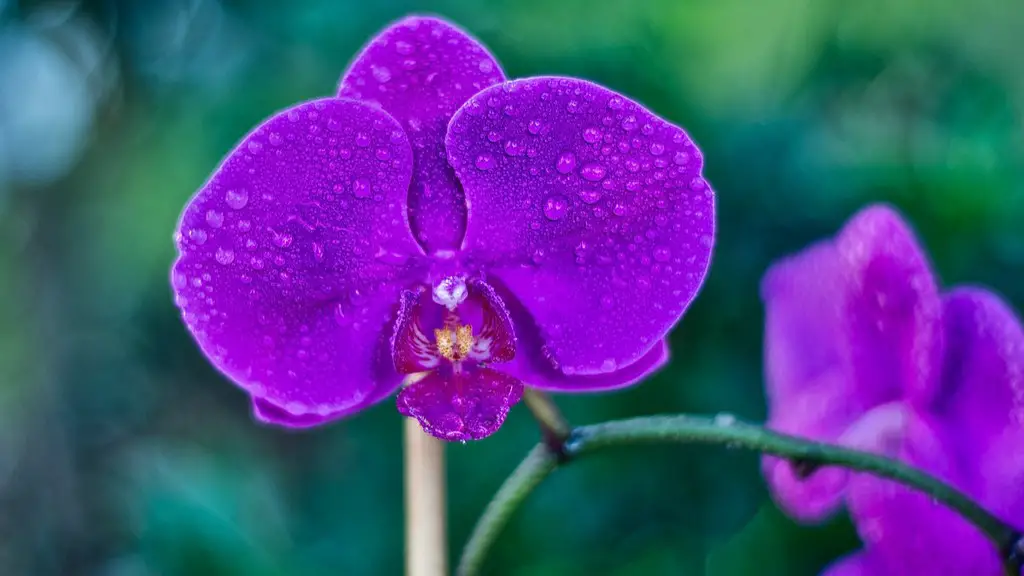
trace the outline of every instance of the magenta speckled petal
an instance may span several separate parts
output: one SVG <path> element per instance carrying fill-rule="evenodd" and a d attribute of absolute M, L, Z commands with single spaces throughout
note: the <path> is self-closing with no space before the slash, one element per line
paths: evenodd
<path fill-rule="evenodd" d="M 942 382 L 942 391 L 934 407 L 937 416 L 948 428 L 945 436 L 948 450 L 959 456 L 961 470 L 969 489 L 995 513 L 1024 525 L 1024 427 L 1024 331 L 1014 313 L 999 297 L 983 289 L 963 288 L 951 292 L 944 301 L 944 322 L 946 331 L 947 353 Z"/>
<path fill-rule="evenodd" d="M 327 417 L 360 404 L 381 389 L 390 390 L 399 383 L 380 333 L 393 314 L 401 287 L 417 274 L 419 248 L 411 236 L 404 212 L 413 154 L 400 125 L 379 109 L 354 101 L 330 98 L 302 104 L 276 115 L 248 134 L 184 208 L 177 236 L 180 255 L 172 270 L 172 284 L 186 324 L 211 362 L 241 387 L 294 417 Z"/>
<path fill-rule="evenodd" d="M 924 404 L 934 397 L 938 387 L 942 350 L 941 303 L 936 282 L 927 259 L 909 227 L 895 211 L 885 205 L 875 205 L 862 210 L 847 223 L 836 239 L 836 247 L 851 278 L 844 321 L 844 331 L 849 339 L 849 356 L 858 391 L 876 385 L 867 383 L 890 381 L 900 388 L 911 403 Z"/>
<path fill-rule="evenodd" d="M 447 136 L 448 157 L 466 192 L 469 214 L 464 248 L 471 259 L 486 266 L 522 302 L 540 328 L 552 359 L 565 374 L 605 374 L 634 362 L 653 349 L 677 321 L 698 292 L 709 265 L 714 231 L 714 194 L 701 176 L 702 156 L 684 132 L 635 103 L 596 84 L 569 78 L 533 78 L 496 85 L 474 96 L 453 118 Z"/>
<path fill-rule="evenodd" d="M 402 124 L 410 138 L 416 162 L 408 200 L 412 227 L 416 237 L 428 253 L 440 250 L 455 250 L 460 247 L 465 229 L 466 212 L 465 197 L 446 160 L 444 137 L 448 123 L 455 111 L 475 93 L 504 79 L 498 63 L 479 42 L 452 24 L 434 18 L 410 16 L 385 29 L 367 45 L 342 78 L 339 95 L 379 104 Z"/>
<path fill-rule="evenodd" d="M 517 379 L 494 370 L 482 368 L 457 373 L 433 371 L 419 381 L 403 389 L 398 395 L 398 411 L 406 416 L 416 418 L 427 432 L 441 439 L 451 441 L 479 440 L 493 434 L 503 423 L 510 408 L 522 398 L 523 386 Z"/>

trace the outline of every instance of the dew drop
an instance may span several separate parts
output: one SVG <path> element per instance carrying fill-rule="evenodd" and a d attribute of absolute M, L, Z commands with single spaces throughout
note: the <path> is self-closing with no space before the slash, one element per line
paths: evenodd
<path fill-rule="evenodd" d="M 223 225 L 224 217 L 223 213 L 215 210 L 211 210 L 207 211 L 205 219 L 208 225 L 212 228 L 219 228 Z"/>
<path fill-rule="evenodd" d="M 597 202 L 601 199 L 602 195 L 601 191 L 596 188 L 584 188 L 579 191 L 579 195 L 582 201 L 587 204 L 593 204 Z"/>
<path fill-rule="evenodd" d="M 478 64 L 478 68 L 481 72 L 486 74 L 492 72 L 494 67 L 493 63 L 488 59 L 482 59 Z"/>
<path fill-rule="evenodd" d="M 605 295 L 601 297 L 600 302 L 602 308 L 606 309 L 610 309 L 614 306 L 614 302 L 613 298 L 609 295 Z"/>
<path fill-rule="evenodd" d="M 581 174 L 587 181 L 600 181 L 605 177 L 606 173 L 605 167 L 596 163 L 591 163 L 584 166 L 581 170 Z"/>
<path fill-rule="evenodd" d="M 568 203 L 565 197 L 560 195 L 552 195 L 546 199 L 543 207 L 543 211 L 546 218 L 552 221 L 557 221 L 562 219 L 566 214 L 568 210 Z"/>
<path fill-rule="evenodd" d="M 386 67 L 382 66 L 371 66 L 371 71 L 374 78 L 376 80 L 380 83 L 385 83 L 391 80 L 391 74 L 390 70 Z"/>
<path fill-rule="evenodd" d="M 635 116 L 629 115 L 624 118 L 621 123 L 622 129 L 626 131 L 631 131 L 637 129 L 637 120 Z"/>
<path fill-rule="evenodd" d="M 199 245 L 204 244 L 207 240 L 208 237 L 207 232 L 199 228 L 193 228 L 188 231 L 188 235 L 189 239 Z"/>
<path fill-rule="evenodd" d="M 689 160 L 689 155 L 684 152 L 677 152 L 675 155 L 673 160 L 675 164 L 681 166 L 687 164 Z"/>
<path fill-rule="evenodd" d="M 660 143 L 656 142 L 651 144 L 649 149 L 651 154 L 655 156 L 658 156 L 664 153 L 665 149 L 664 145 Z"/>
<path fill-rule="evenodd" d="M 378 148 L 375 155 L 378 160 L 382 161 L 386 161 L 390 159 L 391 155 L 389 149 L 385 148 Z"/>
<path fill-rule="evenodd" d="M 535 135 L 539 134 L 542 129 L 542 122 L 538 120 L 534 120 L 528 123 L 528 130 L 530 134 Z"/>
<path fill-rule="evenodd" d="M 614 110 L 621 110 L 624 106 L 624 102 L 622 98 L 618 97 L 612 97 L 608 102 L 608 108 Z"/>
<path fill-rule="evenodd" d="M 273 243 L 277 246 L 281 248 L 286 248 L 291 245 L 293 241 L 293 237 L 289 234 L 285 233 L 275 234 L 273 237 Z"/>
<path fill-rule="evenodd" d="M 248 192 L 244 189 L 231 189 L 226 192 L 225 197 L 225 202 L 233 209 L 238 210 L 244 208 L 247 204 L 249 199 Z"/>
<path fill-rule="evenodd" d="M 402 55 L 411 55 L 414 51 L 414 47 L 411 43 L 404 41 L 397 41 L 395 44 L 395 48 L 398 53 Z"/>
<path fill-rule="evenodd" d="M 251 153 L 256 154 L 260 153 L 263 147 L 259 141 L 254 140 L 250 140 L 247 144 L 247 148 Z"/>
<path fill-rule="evenodd" d="M 371 186 L 369 181 L 364 178 L 358 178 L 353 182 L 352 189 L 353 195 L 357 198 L 364 199 L 370 196 L 371 192 Z"/>
<path fill-rule="evenodd" d="M 501 133 L 500 133 L 496 131 L 492 131 L 488 133 L 487 138 L 490 142 L 498 142 L 501 138 Z"/>
<path fill-rule="evenodd" d="M 480 170 L 488 170 L 494 167 L 495 161 L 493 157 L 489 154 L 481 154 L 476 158 L 475 163 L 476 168 Z"/>
<path fill-rule="evenodd" d="M 602 134 L 600 129 L 596 127 L 589 127 L 584 130 L 583 134 L 583 138 L 586 142 L 590 143 L 594 143 L 598 142 L 602 138 Z"/>
<path fill-rule="evenodd" d="M 367 134 L 363 132 L 358 132 L 355 138 L 355 142 L 357 146 L 361 147 L 365 147 L 369 146 L 370 142 L 370 138 Z"/>
<path fill-rule="evenodd" d="M 574 154 L 570 152 L 565 152 L 560 155 L 557 161 L 556 166 L 557 171 L 563 174 L 571 173 L 576 167 L 576 159 Z"/>
<path fill-rule="evenodd" d="M 217 262 L 223 265 L 227 265 L 233 262 L 235 257 L 234 253 L 232 250 L 221 247 L 216 250 L 215 254 L 215 258 Z"/>
<path fill-rule="evenodd" d="M 521 143 L 511 140 L 505 142 L 504 149 L 505 153 L 510 156 L 516 157 L 522 155 L 524 151 L 524 147 Z"/>
<path fill-rule="evenodd" d="M 669 248 L 665 246 L 656 246 L 653 251 L 653 257 L 656 261 L 664 263 L 669 261 L 671 257 L 671 252 Z"/>

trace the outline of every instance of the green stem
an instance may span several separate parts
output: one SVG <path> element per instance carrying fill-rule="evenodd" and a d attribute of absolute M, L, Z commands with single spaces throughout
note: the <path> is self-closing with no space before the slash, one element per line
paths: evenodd
<path fill-rule="evenodd" d="M 478 573 L 487 552 L 514 511 L 537 485 L 560 465 L 607 447 L 646 443 L 686 443 L 719 444 L 729 447 L 750 449 L 815 466 L 839 466 L 889 479 L 927 494 L 956 512 L 980 530 L 999 549 L 1007 576 L 1020 576 L 1021 560 L 1013 551 L 1022 546 L 1020 533 L 988 512 L 961 491 L 917 469 L 886 457 L 772 432 L 760 426 L 743 423 L 728 415 L 720 415 L 713 418 L 683 415 L 642 417 L 576 428 L 562 448 L 560 458 L 544 442 L 534 448 L 506 481 L 484 511 L 464 549 L 457 571 L 459 576 L 471 576 Z"/>
<path fill-rule="evenodd" d="M 567 456 L 564 451 L 565 445 L 572 430 L 570 426 L 551 397 L 544 392 L 533 388 L 526 388 L 523 395 L 523 400 L 533 415 L 540 428 L 543 442 L 556 457 L 563 459 Z"/>

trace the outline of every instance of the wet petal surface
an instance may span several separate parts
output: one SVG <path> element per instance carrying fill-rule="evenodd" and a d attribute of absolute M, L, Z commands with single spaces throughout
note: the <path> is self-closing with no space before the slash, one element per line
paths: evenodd
<path fill-rule="evenodd" d="M 837 237 L 836 245 L 851 279 L 845 301 L 844 333 L 848 339 L 848 353 L 858 390 L 865 390 L 891 382 L 912 404 L 926 403 L 937 392 L 942 353 L 941 302 L 936 281 L 926 257 L 910 228 L 897 213 L 887 206 L 877 205 L 862 210 L 849 221 Z"/>
<path fill-rule="evenodd" d="M 502 281 L 530 312 L 548 345 L 548 357 L 566 374 L 605 374 L 637 361 L 658 344 L 697 294 L 709 265 L 714 229 L 714 195 L 701 176 L 701 155 L 685 133 L 630 100 L 582 79 L 535 78 L 504 83 L 477 94 L 455 115 L 447 136 L 448 156 L 465 190 L 470 212 L 464 245 L 469 257 Z"/>
<path fill-rule="evenodd" d="M 866 551 L 880 574 L 962 574 L 995 575 L 1001 573 L 995 548 L 975 527 L 929 496 L 895 483 L 865 474 L 858 474 L 850 481 L 849 504 L 851 516 L 865 545 Z M 966 488 L 952 455 L 942 441 L 940 425 L 931 418 L 911 414 L 898 458 L 962 489 Z"/>
<path fill-rule="evenodd" d="M 412 168 L 412 155 L 408 140 L 396 122 L 380 110 L 361 103 L 332 98 L 305 103 L 275 115 L 247 136 L 185 207 L 176 236 L 180 255 L 172 270 L 172 284 L 186 324 L 214 365 L 248 392 L 300 421 L 337 414 L 361 403 L 383 386 L 389 392 L 399 384 L 387 346 L 382 346 L 381 330 L 392 316 L 402 286 L 417 275 L 419 249 L 412 237 L 406 220 L 405 199 Z"/>
<path fill-rule="evenodd" d="M 769 411 L 768 425 L 776 430 L 813 439 L 879 449 L 890 443 L 893 423 L 877 417 L 881 407 L 905 397 L 923 403 L 936 392 L 942 351 L 941 308 L 937 286 L 913 234 L 893 211 L 875 205 L 855 215 L 834 240 L 823 242 L 773 266 L 766 275 L 761 290 L 766 309 L 765 361 Z M 791 514 L 808 519 L 819 519 L 837 508 L 846 484 L 846 471 L 824 468 L 805 480 L 797 477 L 788 462 L 768 457 L 764 464 L 766 477 L 776 490 L 776 497 Z"/>
<path fill-rule="evenodd" d="M 396 23 L 383 31 L 367 45 L 342 78 L 339 95 L 378 104 L 399 121 L 409 136 L 413 148 L 415 167 L 408 200 L 412 227 L 416 237 L 428 253 L 440 250 L 456 250 L 461 244 L 465 228 L 466 211 L 464 194 L 446 159 L 444 137 L 450 117 L 473 94 L 504 79 L 498 63 L 477 40 L 451 24 L 434 18 L 410 17 Z"/>
<path fill-rule="evenodd" d="M 978 288 L 964 288 L 953 291 L 944 299 L 944 320 L 947 348 L 941 390 L 934 406 L 935 417 L 945 426 L 944 437 L 948 452 L 955 455 L 957 468 L 968 489 L 994 512 L 1019 524 L 1024 523 L 1024 390 L 1024 331 L 1017 316 L 998 296 Z"/>
<path fill-rule="evenodd" d="M 497 371 L 485 368 L 455 373 L 440 371 L 431 372 L 419 381 L 403 389 L 398 395 L 398 411 L 406 416 L 416 418 L 427 432 L 443 440 L 452 441 L 478 440 L 493 434 L 504 422 L 510 408 L 522 398 L 523 386 L 517 379 Z"/>
<path fill-rule="evenodd" d="M 496 291 L 507 305 L 510 321 L 515 327 L 517 340 L 514 358 L 499 368 L 505 372 L 516 377 L 527 386 L 557 392 L 598 392 L 620 389 L 639 382 L 660 369 L 668 362 L 670 354 L 667 340 L 663 339 L 637 361 L 609 373 L 584 375 L 580 374 L 568 375 L 555 368 L 547 355 L 547 345 L 540 336 L 540 332 L 529 313 L 504 287 L 496 286 Z"/>

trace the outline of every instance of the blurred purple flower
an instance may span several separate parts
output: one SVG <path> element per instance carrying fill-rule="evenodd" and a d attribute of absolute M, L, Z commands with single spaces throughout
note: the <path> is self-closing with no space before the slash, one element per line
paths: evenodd
<path fill-rule="evenodd" d="M 701 176 L 702 156 L 684 132 L 631 101 L 595 84 L 570 78 L 536 78 L 505 82 L 499 65 L 485 49 L 459 29 L 438 19 L 412 17 L 394 24 L 369 43 L 342 79 L 338 97 L 306 102 L 271 117 L 246 137 L 184 208 L 176 238 L 180 255 L 171 272 L 174 291 L 188 328 L 213 364 L 252 396 L 258 419 L 289 427 L 315 426 L 361 410 L 395 393 L 406 375 L 416 375 L 397 397 L 400 413 L 417 418 L 428 432 L 448 440 L 478 439 L 493 433 L 522 394 L 523 382 L 542 389 L 576 392 L 610 389 L 632 384 L 667 362 L 664 338 L 698 292 L 709 265 L 714 229 L 714 195 Z"/>
<path fill-rule="evenodd" d="M 775 265 L 766 275 L 762 289 L 767 314 L 766 349 L 769 427 L 783 432 L 882 453 L 920 467 L 959 487 L 1005 521 L 1024 525 L 1024 331 L 1015 315 L 997 296 L 978 288 L 957 288 L 941 297 L 928 262 L 901 216 L 885 206 L 873 206 L 854 216 L 839 234 Z M 789 462 L 769 457 L 764 460 L 764 473 L 781 507 L 800 519 L 819 520 L 846 502 L 866 548 L 828 569 L 829 576 L 926 574 L 955 576 L 1001 574 L 999 560 L 991 544 L 972 526 L 925 495 L 881 479 L 825 467 L 802 480 Z"/>

